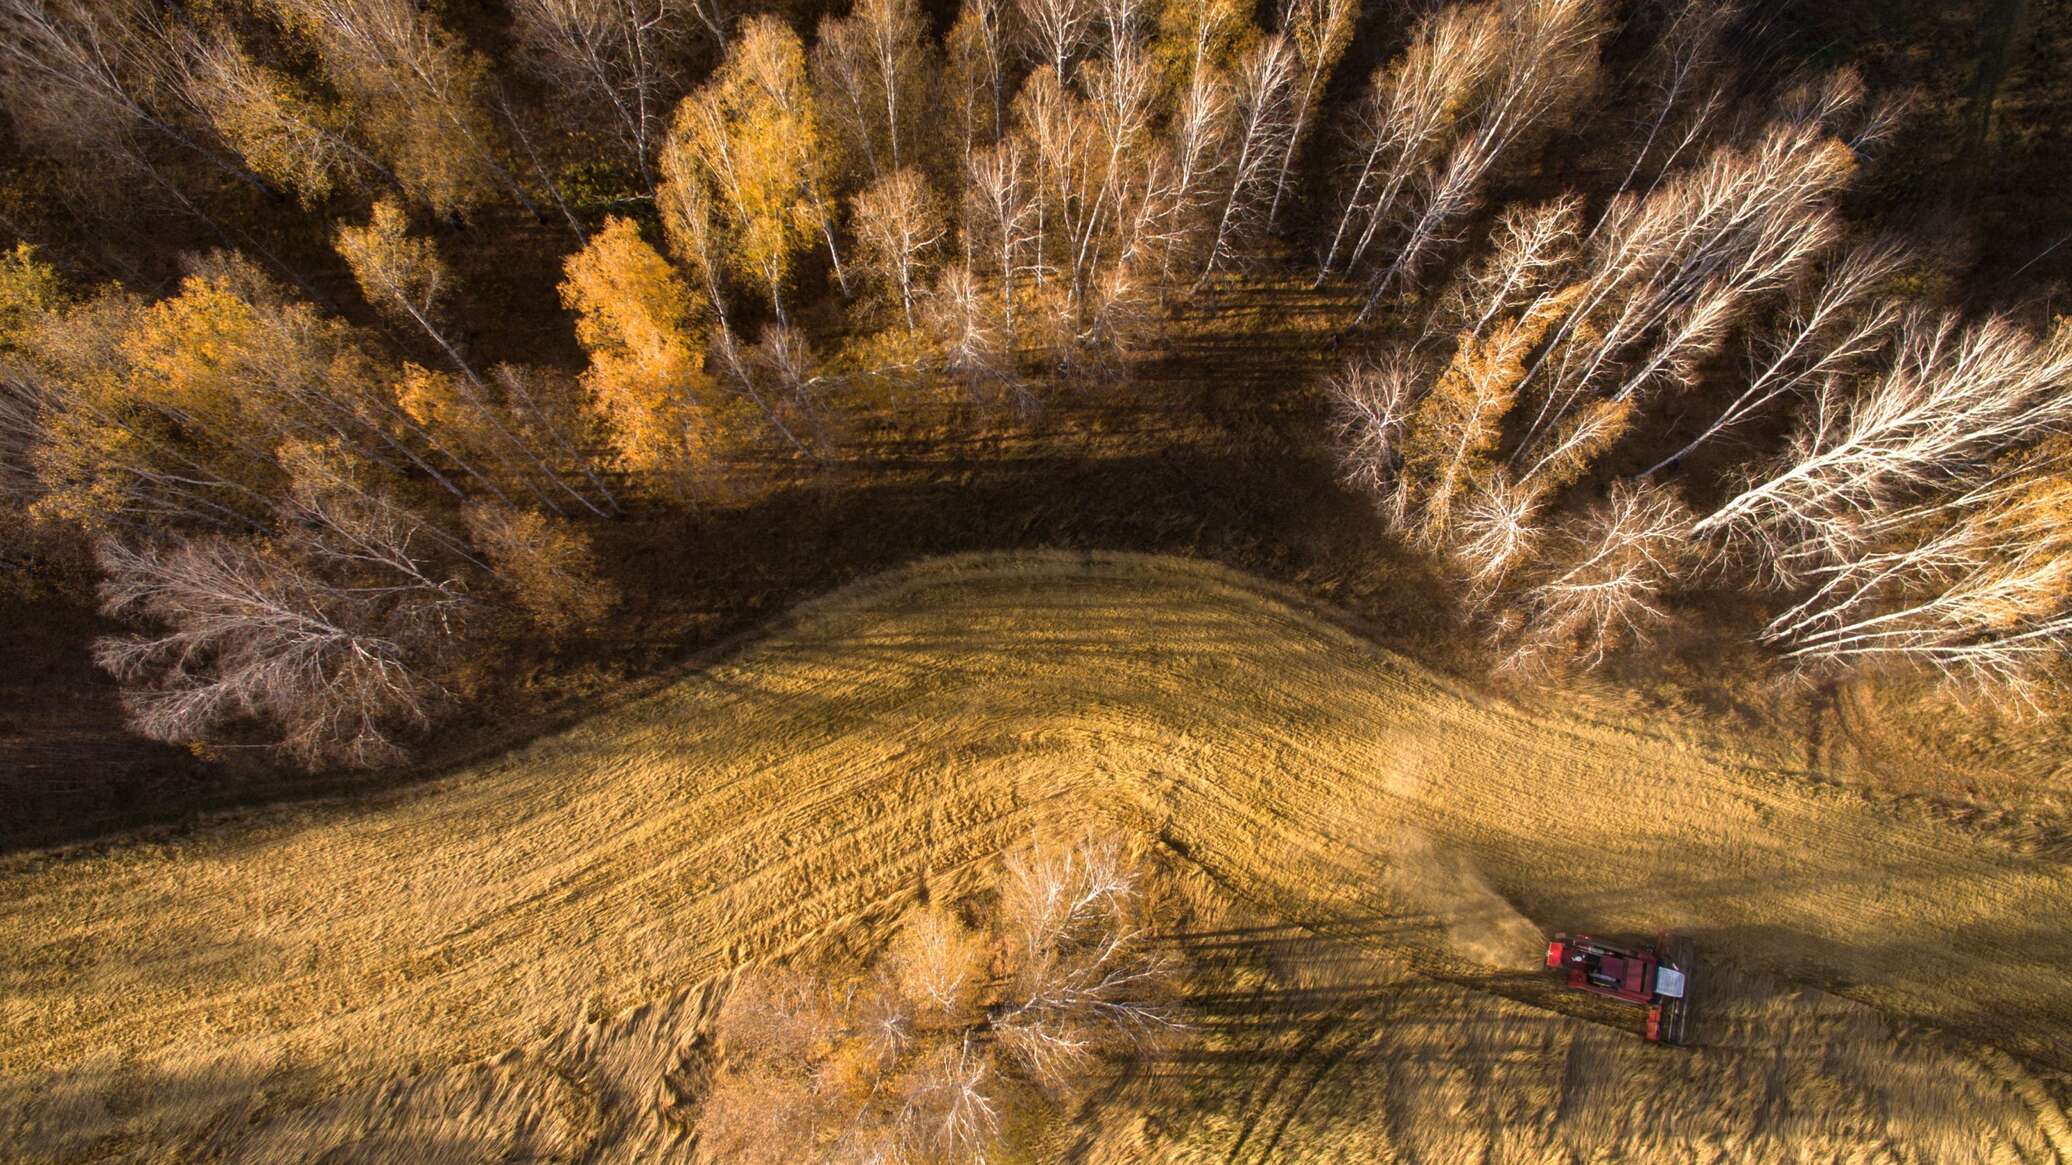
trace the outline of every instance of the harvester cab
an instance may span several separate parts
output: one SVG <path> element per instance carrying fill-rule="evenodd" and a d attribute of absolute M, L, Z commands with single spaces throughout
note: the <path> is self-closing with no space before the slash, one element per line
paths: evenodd
<path fill-rule="evenodd" d="M 1688 1040 L 1695 947 L 1688 937 L 1666 935 L 1656 944 L 1615 944 L 1583 935 L 1558 935 L 1549 943 L 1545 966 L 1562 977 L 1569 988 L 1647 1007 L 1646 1037 L 1651 1041 L 1682 1045 Z"/>

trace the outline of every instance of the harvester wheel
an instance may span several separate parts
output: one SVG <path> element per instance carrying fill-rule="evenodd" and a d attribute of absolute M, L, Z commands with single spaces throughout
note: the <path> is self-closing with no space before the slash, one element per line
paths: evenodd
<path fill-rule="evenodd" d="M 1696 989 L 1696 965 L 1695 942 L 1687 936 L 1677 935 L 1671 937 L 1664 951 L 1665 960 L 1684 975 L 1684 993 L 1681 998 L 1664 1000 L 1662 1007 L 1661 1041 L 1669 1044 L 1685 1045 L 1689 1038 L 1692 1008 Z"/>

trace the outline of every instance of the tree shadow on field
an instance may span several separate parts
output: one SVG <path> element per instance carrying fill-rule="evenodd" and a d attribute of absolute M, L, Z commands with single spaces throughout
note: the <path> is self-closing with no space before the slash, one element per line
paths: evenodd
<path fill-rule="evenodd" d="M 167 1160 L 213 1159 L 223 1133 L 238 1123 L 230 1118 L 241 1111 L 256 1120 L 271 1106 L 314 1102 L 322 1087 L 312 1078 L 248 1066 L 216 1065 L 186 1069 L 167 1069 L 126 1064 L 115 1053 L 104 1053 L 68 1070 L 0 1083 L 0 1128 L 8 1131 L 0 1143 L 0 1156 L 11 1162 L 102 1160 L 144 1135 L 172 1151 Z"/>
<path fill-rule="evenodd" d="M 1510 1009 L 1497 1031 L 1462 1026 L 1490 1009 L 1471 993 L 1418 973 L 1376 949 L 1422 927 L 1416 919 L 1370 919 L 1357 940 L 1335 921 L 1326 935 L 1295 925 L 1264 925 L 1168 934 L 1161 941 L 1186 954 L 1197 972 L 1173 1004 L 1183 1029 L 1133 1060 L 1115 1087 L 1087 1105 L 1074 1122 L 1078 1137 L 1061 1156 L 1064 1161 L 1118 1158 L 1100 1119 L 1108 1110 L 1133 1114 L 1138 1132 L 1169 1141 L 1231 1161 L 1298 1159 L 1279 1154 L 1322 1147 L 1312 1139 L 1322 1130 L 1361 1126 L 1372 1135 L 1394 1120 L 1375 1106 L 1386 1099 L 1390 1074 L 1419 1075 L 1427 1062 L 1435 1072 L 1485 1074 L 1518 1057 L 1520 1047 L 1548 1046 L 1573 1021 L 1568 1015 Z M 1531 976 L 1492 970 L 1470 985 L 1490 991 Z M 1152 1146 L 1138 1143 L 1136 1153 L 1156 1153 Z"/>
<path fill-rule="evenodd" d="M 507 1057 L 496 1063 L 468 1063 L 370 1083 L 332 1075 L 324 1067 L 292 1061 L 217 1060 L 197 1050 L 186 1064 L 171 1068 L 132 1065 L 111 1054 L 39 1078 L 0 1084 L 0 1157 L 11 1165 L 144 1158 L 124 1155 L 147 1145 L 154 1161 L 207 1161 L 251 1165 L 299 1162 L 315 1165 L 478 1165 L 483 1162 L 584 1161 L 599 1132 L 588 1099 L 573 1083 L 528 1060 Z"/>
<path fill-rule="evenodd" d="M 1980 1060 L 1973 1042 L 1854 1001 L 1704 957 L 1757 939 L 1754 928 L 1702 929 L 1694 1047 L 1653 1047 L 1643 1040 L 1645 1009 L 1571 991 L 1543 972 L 1437 968 L 1374 953 L 1417 938 L 1418 920 L 1374 918 L 1174 933 L 1163 940 L 1198 959 L 1201 970 L 1175 1004 L 1186 1028 L 1130 1065 L 1115 1087 L 1081 1110 L 1065 1161 L 1160 1159 L 1160 1151 L 1194 1160 L 1475 1160 L 1512 1131 L 1529 1126 L 1565 1159 L 1659 1160 L 1652 1148 L 1699 1134 L 1725 1136 L 1752 1160 L 1818 1152 L 1831 1132 L 1908 1148 L 1895 1159 L 1944 1159 L 1936 1147 L 1985 1137 L 1978 1160 L 2003 1160 L 2005 1145 L 2033 1139 L 2034 1101 L 2005 1095 L 2010 1077 Z M 2048 1088 L 2069 1078 L 2043 1067 L 2034 1076 Z M 1967 1131 L 1966 1121 L 2006 1124 Z M 1811 939 L 1780 932 L 1771 941 Z"/>
<path fill-rule="evenodd" d="M 1676 882 L 1577 887 L 1560 884 L 1498 887 L 1544 935 L 1564 931 L 1649 941 L 1662 929 L 1689 936 L 1697 943 L 1699 992 L 1712 968 L 1747 969 L 1873 1006 L 1880 1011 L 1995 1047 L 2054 1072 L 2072 1072 L 2072 934 L 2035 892 L 1964 903 L 1967 888 L 1937 859 L 1895 856 L 1884 862 L 1845 867 L 1808 861 L 1794 872 L 1753 870 Z M 1495 969 L 1461 948 L 1454 931 L 1462 920 L 1445 914 L 1334 912 L 1295 926 L 1269 926 L 1172 936 L 1191 959 L 1220 965 L 1233 960 L 1293 968 L 1272 994 L 1204 997 L 1208 1021 L 1222 1024 L 1233 1007 L 1247 1024 L 1305 1018 L 1321 1007 L 1360 1003 L 1393 989 L 1390 975 L 1361 975 L 1384 950 L 1399 960 L 1391 975 L 1411 973 L 1625 1028 L 1639 1022 L 1633 1010 L 1565 991 L 1533 965 Z M 1832 909 L 1891 909 L 1878 928 L 1879 914 L 1835 918 L 1836 931 L 1822 931 L 1821 900 L 1832 894 Z M 1940 899 L 1953 903 L 1949 916 L 1910 914 L 1910 903 Z M 1263 1019 L 1243 1015 L 1251 995 L 1273 1005 Z"/>
<path fill-rule="evenodd" d="M 1339 919 L 1315 930 L 1293 923 L 1170 933 L 1158 939 L 1198 971 L 1172 1002 L 1188 1036 L 1170 1046 L 1151 1048 L 1136 1070 L 1148 1078 L 1174 1079 L 1223 1075 L 1246 1076 L 1263 1064 L 1297 1061 L 1321 1052 L 1306 1038 L 1290 1046 L 1275 1046 L 1277 1036 L 1312 1036 L 1319 1025 L 1339 1022 L 1349 1016 L 1392 1013 L 1392 1023 L 1440 1023 L 1444 1017 L 1410 1015 L 1403 1010 L 1403 1001 L 1430 994 L 1434 981 L 1512 996 L 1538 978 L 1520 970 L 1483 969 L 1436 977 L 1392 949 L 1428 937 L 1429 921 L 1417 918 L 1374 916 L 1352 926 Z"/>
<path fill-rule="evenodd" d="M 479 705 L 498 714 L 451 717 L 420 743 L 423 761 L 381 772 L 294 773 L 265 760 L 263 750 L 231 750 L 232 763 L 134 790 L 105 782 L 52 783 L 45 735 L 0 745 L 0 849 L 77 844 L 139 827 L 179 827 L 203 813 L 367 795 L 451 773 L 651 694 L 788 625 L 774 613 L 863 578 L 943 554 L 1034 549 L 1166 553 L 1231 564 L 1355 606 L 1369 635 L 1408 648 L 1444 648 L 1447 619 L 1434 614 L 1438 586 L 1389 586 L 1391 551 L 1359 500 L 1339 486 L 1326 456 L 1252 447 L 1212 428 L 1197 444 L 1169 443 L 1144 452 L 1150 437 L 1127 437 L 1138 448 L 1093 452 L 929 449 L 926 456 L 884 446 L 734 502 L 681 511 L 644 509 L 591 531 L 626 600 L 602 630 L 557 649 L 517 640 Z M 840 645 L 863 653 L 847 665 L 850 674 L 945 646 L 905 641 Z M 1154 435 L 1175 423 L 1172 408 L 1114 407 L 1104 424 Z M 1009 587 L 989 603 L 987 614 L 1036 628 L 1046 613 L 1041 601 L 1017 599 Z M 1113 645 L 1089 634 L 1031 645 L 1070 658 L 1096 658 Z M 541 681 L 582 668 L 601 682 L 576 690 Z M 128 741 L 108 713 L 103 741 Z M 113 688 L 101 678 L 95 699 L 112 710 Z M 1140 622 L 1158 615 L 1148 604 L 1127 613 Z M 39 774 L 33 791 L 6 774 Z"/>
<path fill-rule="evenodd" d="M 1700 953 L 1698 988 L 1702 996 L 1707 963 L 1734 968 L 1750 966 L 1832 995 L 1873 1006 L 1881 1012 L 1999 1049 L 2052 1073 L 2072 1073 L 2072 986 L 2065 974 L 2072 952 L 2061 918 L 2034 916 L 2024 919 L 1962 925 L 1945 930 L 1893 935 L 1882 943 L 1849 947 L 1846 966 L 1873 968 L 1917 958 L 1924 946 L 1947 951 L 1952 972 L 1943 991 L 1928 1006 L 1917 992 L 1899 998 L 1872 974 L 1857 979 L 1837 972 L 1844 959 L 1818 957 L 1818 952 L 1839 950 L 1833 940 L 1771 923 L 1692 928 Z M 1989 996 L 1978 989 L 1990 982 L 2008 987 Z M 1809 952 L 1803 959 L 1778 958 L 1778 952 Z"/>

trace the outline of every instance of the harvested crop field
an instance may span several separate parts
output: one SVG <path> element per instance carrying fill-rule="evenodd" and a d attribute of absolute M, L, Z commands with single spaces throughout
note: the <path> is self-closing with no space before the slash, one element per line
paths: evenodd
<path fill-rule="evenodd" d="M 696 1034 L 722 975 L 746 960 L 870 946 L 916 897 L 978 884 L 995 855 L 1039 826 L 1097 824 L 1140 832 L 1193 884 L 1215 922 L 1174 938 L 1200 961 L 1193 1033 L 1025 1150 L 1037 1160 L 1277 1160 L 2052 1161 L 2071 1160 L 2072 854 L 2048 828 L 1949 814 L 1925 798 L 1881 799 L 1839 774 L 1798 771 L 1788 749 L 1597 706 L 1525 707 L 1475 691 L 1375 648 L 1335 616 L 1231 572 L 1179 560 L 1061 553 L 947 558 L 881 577 L 808 605 L 723 662 L 489 763 L 405 790 L 227 817 L 178 835 L 8 860 L 0 883 L 0 1143 L 27 1160 L 650 1160 L 690 1154 L 697 1091 Z M 1719 964 L 1695 1050 L 1658 1050 L 1541 991 L 1527 974 L 1535 928 L 1649 932 L 1668 925 L 1691 932 Z"/>

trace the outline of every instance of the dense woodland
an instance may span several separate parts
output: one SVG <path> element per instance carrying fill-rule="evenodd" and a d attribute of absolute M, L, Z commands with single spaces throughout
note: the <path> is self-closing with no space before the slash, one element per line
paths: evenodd
<path fill-rule="evenodd" d="M 875 0 L 842 11 L 741 9 L 717 0 L 513 0 L 507 8 L 384 0 L 0 0 L 0 235 L 16 236 L 0 263 L 0 552 L 24 656 L 93 658 L 135 734 L 186 748 L 195 766 L 381 767 L 498 735 L 530 684 L 571 700 L 660 665 L 831 576 L 933 551 L 1052 540 L 1209 553 L 1308 582 L 1334 554 L 1331 595 L 1352 602 L 1395 579 L 1429 593 L 1414 619 L 1474 644 L 1465 665 L 1532 685 L 1690 645 L 1790 682 L 1922 673 L 1999 706 L 2052 707 L 2072 635 L 2072 334 L 2051 308 L 2072 233 L 2044 119 L 2058 79 L 2029 71 L 2011 130 L 1993 121 L 2014 49 L 2052 32 L 1973 18 L 1977 68 L 1939 72 L 1888 35 L 1937 36 L 1932 16 L 1910 10 L 1568 0 L 1376 5 L 1355 0 L 966 0 L 953 11 Z M 1128 412 L 1132 461 L 1089 473 L 1090 448 Z M 1329 555 L 1273 543 L 1307 521 L 1331 526 Z M 58 715 L 96 689 L 58 681 L 45 693 Z M 13 730 L 31 756 L 41 719 Z"/>

